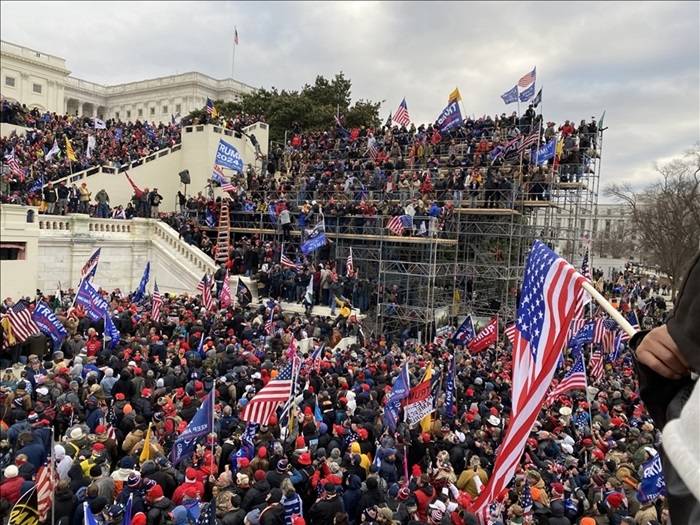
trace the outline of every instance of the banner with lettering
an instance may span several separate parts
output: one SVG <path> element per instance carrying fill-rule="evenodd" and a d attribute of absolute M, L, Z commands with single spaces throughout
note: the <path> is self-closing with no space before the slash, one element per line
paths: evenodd
<path fill-rule="evenodd" d="M 462 120 L 461 111 L 458 102 L 455 101 L 448 104 L 438 117 L 436 122 L 440 131 L 442 132 L 447 131 L 461 124 Z"/>
<path fill-rule="evenodd" d="M 239 152 L 234 146 L 221 139 L 220 140 L 218 146 L 214 163 L 225 168 L 233 170 L 242 173 L 244 164 Z"/>

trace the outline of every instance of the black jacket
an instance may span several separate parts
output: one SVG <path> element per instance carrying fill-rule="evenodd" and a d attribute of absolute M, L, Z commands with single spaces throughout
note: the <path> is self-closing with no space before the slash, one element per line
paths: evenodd
<path fill-rule="evenodd" d="M 260 525 L 284 525 L 285 521 L 284 508 L 280 503 L 276 503 L 271 505 L 264 508 L 261 513 L 260 518 Z"/>
<path fill-rule="evenodd" d="M 309 525 L 325 525 L 333 522 L 335 514 L 339 512 L 345 512 L 343 501 L 338 495 L 334 495 L 333 497 L 319 500 L 311 506 L 308 514 L 309 520 Z"/>
<path fill-rule="evenodd" d="M 243 499 L 241 506 L 244 510 L 249 511 L 259 505 L 264 503 L 271 489 L 268 481 L 264 479 L 259 481 L 250 489 L 248 491 Z"/>

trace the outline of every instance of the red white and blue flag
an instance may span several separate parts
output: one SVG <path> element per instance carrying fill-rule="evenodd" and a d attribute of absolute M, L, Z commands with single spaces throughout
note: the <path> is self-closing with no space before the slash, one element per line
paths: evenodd
<path fill-rule="evenodd" d="M 591 378 L 592 382 L 598 382 L 602 379 L 604 372 L 604 362 L 602 350 L 598 347 L 595 347 L 592 352 L 590 357 L 589 364 L 589 371 Z"/>
<path fill-rule="evenodd" d="M 517 313 L 513 352 L 513 379 L 512 412 L 504 439 L 500 446 L 491 478 L 470 510 L 485 518 L 490 504 L 500 495 L 514 477 L 530 433 L 537 419 L 556 370 L 557 362 L 565 344 L 569 325 L 574 315 L 576 299 L 584 278 L 565 260 L 557 255 L 540 241 L 535 241 L 528 259 Z"/>
<path fill-rule="evenodd" d="M 408 126 L 411 122 L 409 114 L 407 108 L 406 100 L 404 98 L 396 111 L 393 116 L 393 121 L 404 127 Z"/>
<path fill-rule="evenodd" d="M 526 88 L 532 84 L 536 81 L 536 66 L 533 70 L 522 76 L 518 82 L 518 86 L 522 88 Z"/>
<path fill-rule="evenodd" d="M 154 287 L 152 295 L 152 303 L 151 320 L 157 321 L 160 317 L 160 312 L 163 302 L 162 298 L 157 285 L 157 282 L 154 281 Z"/>
<path fill-rule="evenodd" d="M 472 341 L 469 342 L 467 347 L 471 353 L 477 353 L 483 351 L 491 345 L 496 343 L 498 339 L 498 317 L 496 316 L 481 330 L 477 334 Z"/>
<path fill-rule="evenodd" d="M 81 271 L 81 279 L 90 279 L 95 276 L 101 252 L 101 248 L 98 248 L 91 256 L 82 268 Z"/>
<path fill-rule="evenodd" d="M 404 230 L 408 228 L 412 230 L 413 226 L 413 220 L 412 216 L 408 215 L 403 215 L 401 216 L 396 216 L 391 218 L 387 225 L 388 230 L 395 235 L 399 236 L 403 235 Z"/>
<path fill-rule="evenodd" d="M 549 391 L 548 398 L 549 403 L 555 402 L 556 398 L 572 390 L 585 390 L 587 386 L 586 375 L 582 349 L 580 347 L 574 351 L 575 355 L 574 363 L 571 368 L 560 382 Z"/>
<path fill-rule="evenodd" d="M 283 369 L 280 372 L 276 378 L 268 382 L 245 407 L 241 415 L 241 419 L 249 423 L 257 423 L 261 425 L 267 425 L 270 417 L 279 407 L 287 402 L 292 394 L 293 386 L 298 376 L 300 365 L 300 361 L 297 357 L 293 357 L 290 363 Z"/>
<path fill-rule="evenodd" d="M 351 277 L 355 272 L 354 263 L 353 258 L 352 247 L 350 247 L 349 252 L 349 254 L 346 261 L 346 276 Z"/>

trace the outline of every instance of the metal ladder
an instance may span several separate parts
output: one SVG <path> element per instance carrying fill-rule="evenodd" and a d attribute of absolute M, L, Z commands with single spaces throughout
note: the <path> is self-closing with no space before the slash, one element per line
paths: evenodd
<path fill-rule="evenodd" d="M 219 221 L 217 229 L 217 239 L 215 259 L 216 263 L 226 262 L 228 258 L 230 243 L 230 223 L 228 203 L 226 202 L 222 202 L 219 215 Z"/>

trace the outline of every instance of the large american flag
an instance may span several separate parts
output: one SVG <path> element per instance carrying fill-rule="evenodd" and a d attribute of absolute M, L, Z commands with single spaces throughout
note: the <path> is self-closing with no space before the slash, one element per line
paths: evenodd
<path fill-rule="evenodd" d="M 407 108 L 405 97 L 400 104 L 393 117 L 393 121 L 397 123 L 402 126 L 408 126 L 410 123 L 410 117 Z"/>
<path fill-rule="evenodd" d="M 17 159 L 14 152 L 14 147 L 9 154 L 5 156 L 5 163 L 9 166 L 11 173 L 19 177 L 20 182 L 23 182 L 25 177 L 25 171 L 21 168 Z"/>
<path fill-rule="evenodd" d="M 355 269 L 354 268 L 354 263 L 353 258 L 352 247 L 350 247 L 349 252 L 349 254 L 346 261 L 346 276 L 351 277 L 354 273 Z"/>
<path fill-rule="evenodd" d="M 388 228 L 390 232 L 396 235 L 401 236 L 406 228 L 412 228 L 412 217 L 409 215 L 402 215 L 400 216 L 396 216 L 391 218 L 387 224 L 387 228 Z"/>
<path fill-rule="evenodd" d="M 38 505 L 37 508 L 39 516 L 39 521 L 45 520 L 52 506 L 53 493 L 56 482 L 53 466 L 42 465 L 39 469 L 36 476 L 37 500 Z"/>
<path fill-rule="evenodd" d="M 157 321 L 160 317 L 160 312 L 163 301 L 158 289 L 157 282 L 154 281 L 154 287 L 152 297 L 152 303 L 151 320 Z"/>
<path fill-rule="evenodd" d="M 37 333 L 40 331 L 38 326 L 32 318 L 32 314 L 26 301 L 22 300 L 17 302 L 8 312 L 8 317 L 12 330 L 12 332 L 16 339 L 17 343 L 21 343 L 31 336 Z"/>
<path fill-rule="evenodd" d="M 511 344 L 514 344 L 515 337 L 516 331 L 516 327 L 515 323 L 512 323 L 505 327 L 504 332 L 504 333 Z"/>
<path fill-rule="evenodd" d="M 603 354 L 600 347 L 595 347 L 592 352 L 590 357 L 589 364 L 589 371 L 591 378 L 592 382 L 598 382 L 602 379 L 604 372 L 604 363 Z"/>
<path fill-rule="evenodd" d="M 518 82 L 518 86 L 522 88 L 526 88 L 532 84 L 536 79 L 536 66 L 533 70 L 522 76 Z"/>
<path fill-rule="evenodd" d="M 81 271 L 81 279 L 94 277 L 98 265 L 101 252 L 101 248 L 98 248 L 90 257 L 82 268 Z"/>
<path fill-rule="evenodd" d="M 206 273 L 197 285 L 197 290 L 202 296 L 202 303 L 208 311 L 213 308 L 213 300 L 211 290 L 211 281 Z"/>
<path fill-rule="evenodd" d="M 292 392 L 293 385 L 298 375 L 299 367 L 299 359 L 294 357 L 279 374 L 276 379 L 270 380 L 255 396 L 244 408 L 241 419 L 249 423 L 257 423 L 261 425 L 267 425 L 270 417 L 276 410 L 280 406 L 288 401 Z"/>
<path fill-rule="evenodd" d="M 368 139 L 368 147 L 367 151 L 368 151 L 370 157 L 374 161 L 377 157 L 379 152 L 379 148 L 378 148 L 376 139 L 372 136 L 371 135 Z"/>
<path fill-rule="evenodd" d="M 206 107 L 206 113 L 211 116 L 214 112 L 215 110 L 213 101 L 211 99 L 207 98 Z"/>
<path fill-rule="evenodd" d="M 302 265 L 293 261 L 285 255 L 284 243 L 281 248 L 280 255 L 280 265 L 284 268 L 289 268 L 295 271 L 299 271 L 302 269 Z"/>
<path fill-rule="evenodd" d="M 554 387 L 550 391 L 548 395 L 548 402 L 553 402 L 559 396 L 569 391 L 574 390 L 581 389 L 585 390 L 587 386 L 586 377 L 586 373 L 583 358 L 583 352 L 579 349 L 576 353 L 574 364 L 561 381 Z"/>
<path fill-rule="evenodd" d="M 566 341 L 567 329 L 573 317 L 576 298 L 584 279 L 568 262 L 558 256 L 540 241 L 535 241 L 527 262 L 517 314 L 513 353 L 513 384 L 512 411 L 508 427 L 497 457 L 491 478 L 471 509 L 482 515 L 488 511 L 489 504 L 497 498 L 512 480 L 525 447 L 527 439 L 538 416 L 555 372 L 558 359 Z"/>

